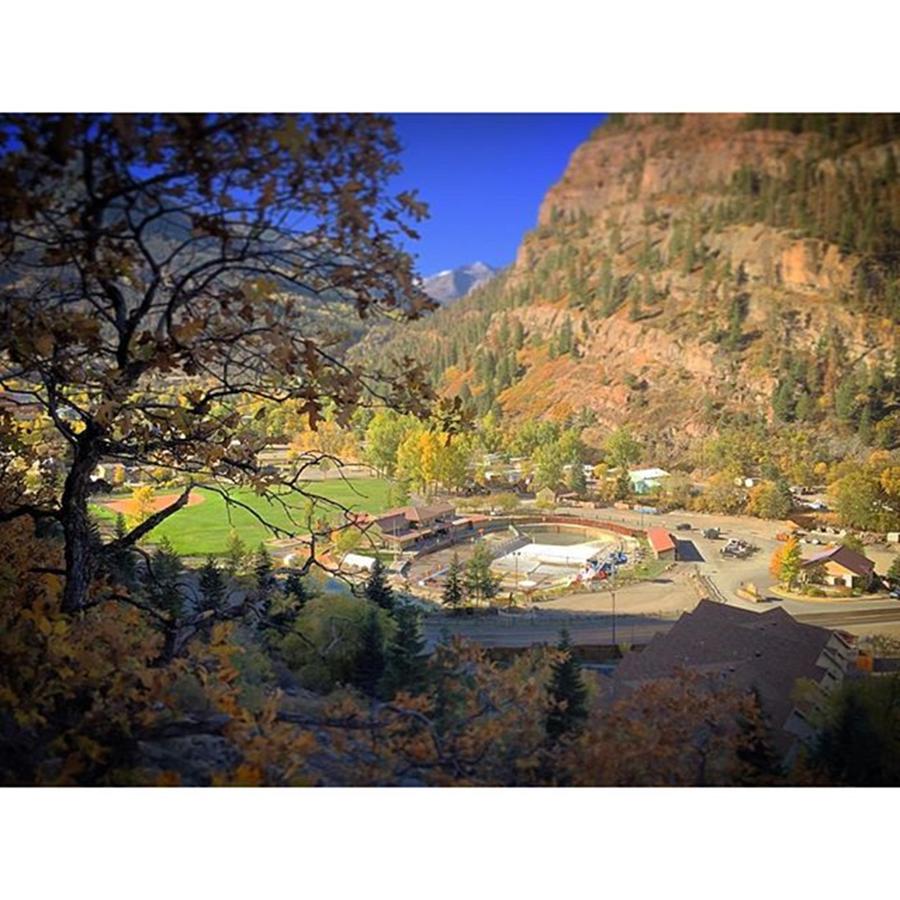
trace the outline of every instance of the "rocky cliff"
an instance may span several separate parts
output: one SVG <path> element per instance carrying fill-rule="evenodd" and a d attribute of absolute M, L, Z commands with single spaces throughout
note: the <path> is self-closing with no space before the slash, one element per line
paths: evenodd
<path fill-rule="evenodd" d="M 562 179 L 547 192 L 536 229 L 524 236 L 514 265 L 497 279 L 391 342 L 429 360 L 442 389 L 469 398 L 480 412 L 498 407 L 507 419 L 584 416 L 601 430 L 624 422 L 676 449 L 738 418 L 830 428 L 838 419 L 846 432 L 864 431 L 862 441 L 891 447 L 900 437 L 897 358 L 900 339 L 900 122 L 896 116 L 846 116 L 643 115 L 615 117 L 575 151 Z"/>

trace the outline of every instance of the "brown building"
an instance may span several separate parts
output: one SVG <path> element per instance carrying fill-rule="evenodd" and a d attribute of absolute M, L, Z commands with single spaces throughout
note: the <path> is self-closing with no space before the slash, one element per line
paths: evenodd
<path fill-rule="evenodd" d="M 676 560 L 676 545 L 672 536 L 666 529 L 659 527 L 650 527 L 646 532 L 651 551 L 656 559 L 669 560 Z"/>
<path fill-rule="evenodd" d="M 823 581 L 828 585 L 867 589 L 871 585 L 874 575 L 874 562 L 851 548 L 841 545 L 828 548 L 801 563 L 807 575 L 815 568 L 820 567 Z"/>
<path fill-rule="evenodd" d="M 815 739 L 814 712 L 826 695 L 839 685 L 856 656 L 856 650 L 839 634 L 823 628 L 799 623 L 781 608 L 759 613 L 704 600 L 690 613 L 684 613 L 668 633 L 656 635 L 643 651 L 627 654 L 612 676 L 613 698 L 628 692 L 643 683 L 673 676 L 683 668 L 709 677 L 711 684 L 755 693 L 763 713 L 772 727 L 776 749 L 789 760 L 800 746 Z M 803 679 L 812 689 L 801 693 L 794 690 L 798 679 Z"/>
<path fill-rule="evenodd" d="M 439 502 L 429 505 L 412 505 L 389 510 L 374 519 L 374 523 L 378 528 L 385 543 L 389 546 L 402 551 L 419 549 L 424 546 L 452 537 L 458 536 L 472 529 L 472 522 L 469 518 L 457 516 L 455 508 L 451 504 L 444 502 Z"/>

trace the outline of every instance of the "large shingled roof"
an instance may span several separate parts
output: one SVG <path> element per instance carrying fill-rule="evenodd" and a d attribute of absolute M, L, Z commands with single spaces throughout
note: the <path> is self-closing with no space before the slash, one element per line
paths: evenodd
<path fill-rule="evenodd" d="M 806 678 L 820 684 L 829 669 L 820 663 L 829 658 L 828 644 L 836 637 L 830 630 L 800 623 L 779 607 L 760 613 L 702 600 L 692 613 L 684 613 L 669 633 L 656 635 L 643 651 L 628 654 L 617 667 L 613 677 L 613 695 L 621 695 L 645 681 L 670 677 L 685 669 L 716 676 L 727 686 L 756 692 L 761 707 L 778 733 L 784 727 L 796 706 L 792 696 L 797 679 Z"/>

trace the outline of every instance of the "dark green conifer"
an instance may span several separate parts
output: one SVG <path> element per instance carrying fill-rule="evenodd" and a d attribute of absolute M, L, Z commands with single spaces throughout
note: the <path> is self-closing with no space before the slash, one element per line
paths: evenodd
<path fill-rule="evenodd" d="M 584 726 L 588 715 L 587 700 L 588 696 L 581 672 L 581 668 L 571 651 L 568 633 L 563 629 L 558 649 L 562 655 L 552 666 L 552 675 L 548 686 L 549 704 L 545 727 L 548 736 L 553 742 L 564 736 L 575 733 Z"/>
<path fill-rule="evenodd" d="M 400 691 L 415 693 L 424 687 L 427 658 L 424 654 L 425 643 L 421 633 L 419 615 L 415 607 L 408 604 L 401 604 L 394 611 L 393 616 L 397 624 L 397 629 L 387 648 L 385 656 L 385 671 L 382 683 L 382 692 L 385 697 L 392 697 Z"/>
<path fill-rule="evenodd" d="M 199 572 L 199 599 L 198 606 L 201 611 L 218 611 L 222 609 L 226 600 L 227 589 L 223 576 L 214 558 L 210 556 Z"/>
<path fill-rule="evenodd" d="M 385 660 L 384 637 L 378 612 L 375 608 L 369 608 L 366 613 L 362 628 L 360 646 L 354 661 L 353 674 L 353 683 L 368 696 L 376 697 L 385 669 Z"/>
<path fill-rule="evenodd" d="M 462 580 L 462 568 L 457 553 L 455 553 L 448 567 L 444 586 L 442 594 L 442 603 L 446 606 L 454 610 L 461 606 L 465 599 L 465 595 Z"/>
<path fill-rule="evenodd" d="M 364 594 L 367 599 L 381 608 L 390 611 L 394 608 L 395 602 L 394 593 L 387 581 L 386 567 L 377 557 L 364 587 Z"/>

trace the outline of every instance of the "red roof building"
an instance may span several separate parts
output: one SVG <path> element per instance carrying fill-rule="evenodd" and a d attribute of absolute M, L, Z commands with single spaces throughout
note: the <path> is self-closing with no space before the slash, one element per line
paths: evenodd
<path fill-rule="evenodd" d="M 646 535 L 655 559 L 670 559 L 674 560 L 676 557 L 676 545 L 672 536 L 666 529 L 659 527 L 652 527 L 647 530 Z"/>

